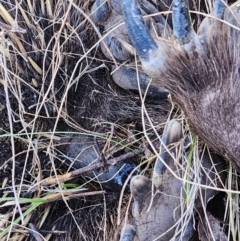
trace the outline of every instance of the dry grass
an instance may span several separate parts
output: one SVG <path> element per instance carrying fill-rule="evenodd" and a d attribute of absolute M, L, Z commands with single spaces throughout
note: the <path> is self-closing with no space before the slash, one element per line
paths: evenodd
<path fill-rule="evenodd" d="M 29 233 L 33 236 L 40 237 L 44 240 L 50 240 L 54 232 L 42 235 L 34 233 L 34 226 L 28 227 L 35 211 L 42 206 L 41 215 L 34 225 L 40 230 L 46 220 L 51 209 L 51 203 L 59 200 L 63 200 L 74 221 L 75 226 L 82 235 L 83 240 L 88 240 L 75 217 L 75 213 L 69 205 L 68 200 L 74 198 L 91 195 L 101 195 L 103 191 L 95 192 L 84 189 L 91 180 L 81 185 L 69 182 L 72 178 L 70 169 L 60 170 L 61 163 L 68 158 L 63 154 L 59 155 L 59 148 L 62 144 L 60 140 L 72 135 L 96 136 L 105 143 L 104 152 L 107 158 L 121 150 L 133 151 L 133 147 L 144 148 L 145 155 L 150 154 L 141 165 L 148 163 L 150 167 L 155 156 L 159 156 L 158 146 L 161 141 L 160 131 L 164 128 L 165 122 L 153 123 L 152 118 L 156 113 L 149 111 L 146 105 L 144 97 L 140 100 L 142 108 L 137 110 L 142 118 L 144 138 L 136 134 L 134 123 L 119 124 L 100 118 L 85 116 L 81 123 L 89 121 L 92 128 L 86 128 L 76 120 L 76 116 L 72 116 L 74 107 L 69 105 L 68 100 L 71 99 L 71 105 L 75 104 L 70 95 L 75 94 L 84 78 L 88 78 L 89 84 L 95 86 L 96 72 L 106 68 L 105 62 L 118 65 L 115 60 L 111 61 L 104 59 L 97 51 L 97 46 L 110 32 L 103 36 L 99 33 L 98 29 L 89 17 L 88 1 L 60 1 L 53 7 L 52 2 L 40 0 L 38 4 L 33 1 L 28 1 L 28 8 L 22 4 L 13 5 L 8 10 L 5 0 L 0 3 L 0 64 L 1 73 L 0 78 L 0 111 L 2 115 L 0 129 L 0 137 L 2 143 L 0 169 L 2 173 L 10 168 L 12 174 L 1 178 L 0 217 L 0 240 L 25 240 Z M 202 184 L 200 175 L 201 165 L 201 157 L 199 157 L 199 141 L 195 137 L 191 142 L 190 156 L 185 156 L 181 167 L 186 169 L 185 175 L 180 176 L 167 165 L 169 171 L 186 185 L 187 195 L 187 203 L 182 203 L 184 212 L 181 220 L 175 224 L 179 227 L 179 232 L 184 232 L 186 225 L 193 215 L 195 198 L 199 189 L 209 188 Z M 223 187 L 212 187 L 216 190 L 227 192 L 226 209 L 224 225 L 228 227 L 228 239 L 238 240 L 239 234 L 239 200 L 238 179 L 236 171 L 230 165 L 227 182 L 223 183 Z M 43 29 L 39 19 L 35 15 L 35 4 L 42 7 L 38 11 L 44 11 L 46 15 L 51 16 L 51 20 L 46 28 L 54 30 L 54 25 L 58 26 L 46 42 L 47 29 Z M 184 115 L 173 106 L 166 120 L 174 118 L 185 124 Z M 109 220 L 105 201 L 102 205 L 106 207 L 100 229 L 109 231 Z M 103 96 L 114 96 L 119 94 L 110 86 L 108 90 L 102 90 Z M 144 144 L 143 139 L 147 140 L 153 152 Z M 35 38 L 25 38 L 29 31 Z M 49 177 L 55 180 L 54 184 L 45 180 Z M 99 89 L 93 89 L 91 94 L 95 96 Z M 186 127 L 186 137 L 192 138 Z M 136 112 L 136 108 L 129 108 L 129 112 Z M 103 238 L 99 236 L 99 240 L 106 238 L 108 234 L 104 233 Z M 116 226 L 116 220 L 112 220 L 111 226 Z M 88 37 L 91 46 L 85 44 Z M 8 153 L 4 155 L 6 146 Z M 23 194 L 31 194 L 25 198 Z M 61 131 L 61 125 L 66 129 Z M 69 184 L 63 184 L 67 179 Z M 97 131 L 103 127 L 104 131 Z M 128 202 L 124 200 L 124 207 Z M 19 170 L 19 162 L 22 166 Z"/>

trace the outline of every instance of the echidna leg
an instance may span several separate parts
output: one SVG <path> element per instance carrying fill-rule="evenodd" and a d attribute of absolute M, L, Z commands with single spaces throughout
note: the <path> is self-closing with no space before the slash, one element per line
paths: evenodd
<path fill-rule="evenodd" d="M 93 5 L 91 9 L 91 17 L 95 23 L 101 23 L 105 21 L 106 21 L 110 14 L 111 10 L 109 4 L 108 5 L 107 0 L 96 0 Z"/>
<path fill-rule="evenodd" d="M 166 167 L 162 160 L 168 165 L 173 161 L 176 153 L 176 147 L 173 147 L 173 144 L 177 142 L 183 137 L 182 126 L 177 120 L 174 119 L 167 123 L 167 124 L 163 133 L 162 139 L 163 145 L 161 145 L 161 153 L 159 158 L 157 158 L 154 168 L 153 175 L 153 182 L 156 188 L 158 188 L 161 184 L 162 175 L 163 175 L 166 169 Z M 171 144 L 173 148 L 169 149 L 169 147 Z"/>

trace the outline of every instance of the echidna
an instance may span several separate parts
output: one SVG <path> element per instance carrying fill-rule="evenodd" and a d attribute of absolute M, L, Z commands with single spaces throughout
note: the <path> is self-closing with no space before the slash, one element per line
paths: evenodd
<path fill-rule="evenodd" d="M 2 98 L 0 99 L 2 116 L 3 134 L 7 133 L 2 140 L 1 165 L 1 182 L 4 188 L 17 190 L 14 197 L 21 202 L 35 201 L 33 206 L 24 205 L 22 210 L 27 209 L 26 213 L 21 214 L 19 206 L 12 212 L 12 206 L 3 208 L 3 214 L 7 210 L 11 219 L 1 223 L 4 227 L 1 238 L 7 238 L 19 232 L 26 234 L 22 239 L 29 240 L 41 239 L 41 235 L 35 236 L 34 227 L 45 237 L 49 234 L 51 240 L 117 240 L 119 236 L 114 218 L 114 213 L 106 211 L 111 205 L 117 203 L 118 193 L 111 192 L 90 198 L 84 196 L 71 202 L 65 199 L 38 208 L 31 220 L 33 224 L 28 231 L 24 225 L 12 227 L 9 223 L 17 222 L 35 206 L 40 203 L 38 198 L 47 198 L 46 194 L 57 191 L 61 200 L 63 194 L 69 191 L 68 187 L 74 184 L 62 185 L 58 183 L 49 190 L 43 186 L 43 193 L 40 185 L 46 178 L 67 172 L 69 163 L 67 165 L 62 161 L 70 157 L 75 160 L 76 156 L 67 155 L 59 146 L 72 145 L 79 133 L 88 137 L 78 138 L 85 143 L 78 146 L 86 146 L 86 140 L 90 140 L 91 145 L 95 145 L 94 138 L 90 135 L 98 136 L 97 141 L 105 138 L 108 141 L 100 143 L 101 148 L 113 151 L 108 155 L 113 158 L 124 153 L 124 147 L 129 146 L 129 142 L 138 143 L 134 135 L 130 135 L 132 125 L 136 130 L 141 122 L 141 101 L 138 94 L 123 91 L 110 81 L 106 64 L 102 64 L 103 55 L 95 50 L 97 40 L 101 34 L 96 35 L 97 29 L 89 16 L 92 2 L 83 0 L 23 1 L 6 0 L 0 2 L 1 52 L 1 70 L 0 77 Z M 168 108 L 158 100 L 152 105 L 151 99 L 146 101 L 145 105 L 153 110 L 150 114 L 150 119 L 165 121 Z M 66 132 L 74 131 L 76 135 L 70 135 L 70 141 L 63 142 Z M 86 187 L 95 191 L 100 184 L 95 185 L 91 183 Z M 68 197 L 80 195 L 77 187 Z M 110 145 L 114 134 L 114 145 Z M 122 143 L 122 137 L 128 140 Z M 121 144 L 121 149 L 115 143 Z M 136 137 L 142 138 L 141 133 Z M 56 197 L 55 193 L 49 197 Z M 176 53 L 171 54 L 177 58 Z M 83 180 L 79 183 L 85 185 Z M 59 192 L 58 187 L 64 191 Z"/>

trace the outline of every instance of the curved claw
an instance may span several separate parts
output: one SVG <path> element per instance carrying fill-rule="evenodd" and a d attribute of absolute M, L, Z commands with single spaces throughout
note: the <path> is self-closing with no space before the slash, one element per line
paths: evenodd
<path fill-rule="evenodd" d="M 128 30 L 129 36 L 133 45 L 137 52 L 141 60 L 143 70 L 150 76 L 155 79 L 160 77 L 163 70 L 165 70 L 165 63 L 167 52 L 166 54 L 166 49 L 168 46 L 168 41 L 155 41 L 149 32 L 143 21 L 140 10 L 135 0 L 123 0 L 123 9 L 122 9 Z"/>
<path fill-rule="evenodd" d="M 173 24 L 173 31 L 174 35 L 182 46 L 192 55 L 195 55 L 196 53 L 201 55 L 203 52 L 203 47 L 201 43 L 201 41 L 199 37 L 194 31 L 192 27 L 192 25 L 189 11 L 188 0 L 173 0 L 173 5 L 174 3 L 173 10 L 172 18 Z"/>
<path fill-rule="evenodd" d="M 141 71 L 139 71 L 137 76 L 137 74 L 136 69 L 130 68 L 125 67 L 127 66 L 122 66 L 122 67 L 114 71 L 112 75 L 114 82 L 119 86 L 124 89 L 131 90 L 138 90 L 138 80 L 139 82 L 141 91 L 144 93 L 146 91 L 151 79 L 148 75 Z M 148 89 L 148 91 L 147 95 L 158 98 L 159 99 L 167 99 L 168 97 L 168 92 L 162 88 L 150 85 Z"/>
<path fill-rule="evenodd" d="M 226 5 L 228 1 L 226 0 L 215 0 L 213 4 L 213 6 L 212 15 L 218 18 L 222 19 L 224 18 L 225 8 L 226 10 Z"/>
<path fill-rule="evenodd" d="M 136 175 L 131 179 L 130 186 L 131 194 L 133 195 L 134 201 L 133 208 L 132 212 L 134 217 L 138 217 L 141 213 L 143 211 L 144 207 L 148 205 L 146 202 L 147 197 L 149 197 L 149 195 L 151 192 L 152 182 L 146 177 L 142 175 Z"/>
<path fill-rule="evenodd" d="M 105 21 L 109 17 L 111 10 L 107 2 L 107 0 L 96 0 L 93 5 L 91 9 L 91 16 L 92 18 L 95 23 L 101 23 Z"/>
<path fill-rule="evenodd" d="M 122 9 L 129 33 L 129 36 L 141 60 L 146 60 L 146 61 L 150 60 L 151 56 L 150 57 L 151 52 L 155 51 L 159 48 L 158 47 L 156 43 L 149 33 L 148 29 L 146 27 L 142 18 L 140 9 L 135 0 L 123 0 L 123 11 Z"/>
<path fill-rule="evenodd" d="M 145 0 L 141 0 L 141 9 L 142 9 L 148 14 L 158 14 L 154 16 L 153 15 L 153 20 L 154 18 L 156 22 L 161 24 L 163 25 L 168 29 L 170 29 L 170 27 L 164 17 L 160 14 L 157 13 L 159 13 L 158 11 L 149 1 Z"/>
<path fill-rule="evenodd" d="M 164 160 L 165 163 L 169 164 L 173 159 L 171 155 L 168 153 L 171 152 L 172 154 L 176 151 L 175 147 L 173 150 L 170 151 L 165 149 L 169 147 L 169 146 L 175 143 L 181 139 L 183 135 L 182 129 L 182 125 L 176 120 L 174 119 L 167 123 L 167 124 L 163 134 L 162 140 L 164 144 L 164 145 L 161 146 L 161 153 L 160 158 L 157 158 L 154 168 L 153 177 L 153 181 L 156 188 L 160 187 L 161 182 L 161 178 L 164 173 L 166 169 L 166 168 L 165 164 L 160 160 Z"/>
<path fill-rule="evenodd" d="M 128 226 L 124 227 L 124 229 L 120 239 L 120 241 L 133 241 L 136 233 L 135 227 L 132 225 L 126 225 Z"/>
<path fill-rule="evenodd" d="M 174 0 L 173 3 L 173 12 L 172 16 L 173 26 L 173 31 L 176 38 L 182 43 L 189 42 L 189 38 L 190 40 L 192 36 L 192 28 L 189 11 L 188 6 L 188 1 L 186 0 Z"/>
<path fill-rule="evenodd" d="M 133 46 L 128 43 L 125 41 L 113 36 L 107 36 L 105 39 L 105 43 L 108 47 L 113 56 L 117 59 L 121 61 L 125 61 L 129 59 L 133 56 L 135 52 Z M 105 46 L 101 41 L 101 49 L 103 53 L 107 58 L 112 59 L 112 58 L 105 47 Z"/>

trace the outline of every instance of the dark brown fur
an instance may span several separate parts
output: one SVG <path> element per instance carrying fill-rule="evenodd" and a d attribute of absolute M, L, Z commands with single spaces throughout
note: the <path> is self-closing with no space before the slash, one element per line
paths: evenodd
<path fill-rule="evenodd" d="M 167 63 L 166 62 L 167 70 L 157 82 L 161 86 L 165 87 L 172 95 L 173 100 L 184 110 L 191 128 L 196 133 L 207 143 L 214 149 L 236 164 L 240 167 L 240 108 L 240 50 L 239 46 L 240 40 L 240 34 L 238 30 L 235 30 L 225 24 L 214 22 L 209 32 L 208 43 L 205 47 L 206 50 L 202 56 L 191 56 L 186 52 L 180 53 L 169 49 Z"/>

